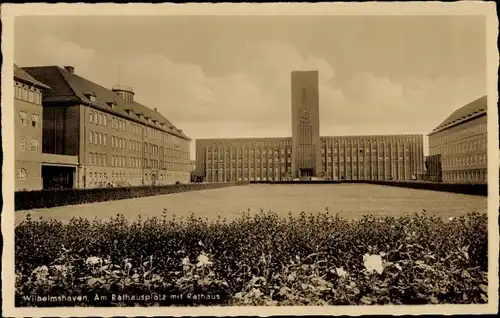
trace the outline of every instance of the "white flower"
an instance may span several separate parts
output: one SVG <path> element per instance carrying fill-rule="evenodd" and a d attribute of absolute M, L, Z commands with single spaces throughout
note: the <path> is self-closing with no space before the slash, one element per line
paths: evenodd
<path fill-rule="evenodd" d="M 451 217 L 447 220 L 452 221 L 454 220 L 454 217 Z"/>
<path fill-rule="evenodd" d="M 347 276 L 347 272 L 342 268 L 336 268 L 336 272 L 339 277 L 345 277 Z"/>
<path fill-rule="evenodd" d="M 382 259 L 380 255 L 373 255 L 365 254 L 363 257 L 365 267 L 368 272 L 372 272 L 374 271 L 378 273 L 378 274 L 382 274 L 383 270 Z"/>
<path fill-rule="evenodd" d="M 64 270 L 65 268 L 65 266 L 61 265 L 54 265 L 51 267 L 55 269 L 55 270 L 60 272 Z"/>
<path fill-rule="evenodd" d="M 396 262 L 395 267 L 400 271 L 402 271 L 402 267 L 397 263 Z"/>
<path fill-rule="evenodd" d="M 95 265 L 101 263 L 102 261 L 99 257 L 95 257 L 94 256 L 87 258 L 86 263 L 86 264 L 91 265 Z"/>
<path fill-rule="evenodd" d="M 182 265 L 187 266 L 185 265 L 189 265 L 191 264 L 189 258 L 190 257 L 186 257 L 181 260 L 182 264 Z"/>
<path fill-rule="evenodd" d="M 41 280 L 45 279 L 48 275 L 49 271 L 47 266 L 44 265 L 44 266 L 37 267 L 33 272 L 34 275 L 36 276 L 37 280 Z"/>
<path fill-rule="evenodd" d="M 132 267 L 132 265 L 128 260 L 125 264 L 125 270 L 130 270 Z"/>
<path fill-rule="evenodd" d="M 205 266 L 209 266 L 213 264 L 209 259 L 207 255 L 203 253 L 199 255 L 197 259 L 198 261 L 197 265 L 198 267 Z"/>
<path fill-rule="evenodd" d="M 39 274 L 48 273 L 48 267 L 44 265 L 39 267 L 38 267 L 32 272 L 35 274 Z"/>

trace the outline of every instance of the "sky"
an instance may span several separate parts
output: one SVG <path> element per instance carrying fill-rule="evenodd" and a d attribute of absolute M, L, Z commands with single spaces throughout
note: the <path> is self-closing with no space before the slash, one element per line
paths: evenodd
<path fill-rule="evenodd" d="M 437 15 L 403 16 L 165 16 L 151 17 L 127 16 L 17 17 L 15 21 L 15 38 L 14 47 L 15 63 L 22 66 L 57 65 L 73 65 L 75 73 L 105 87 L 120 84 L 134 87 L 136 101 L 159 111 L 192 138 L 281 137 L 291 136 L 290 72 L 294 70 L 319 70 L 320 132 L 321 136 L 342 135 L 417 133 L 427 134 L 456 109 L 486 94 L 486 54 L 485 21 L 483 16 L 441 16 Z"/>

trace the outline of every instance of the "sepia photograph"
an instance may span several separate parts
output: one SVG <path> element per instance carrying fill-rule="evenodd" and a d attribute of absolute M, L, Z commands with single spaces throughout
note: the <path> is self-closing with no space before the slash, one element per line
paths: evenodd
<path fill-rule="evenodd" d="M 2 229 L 4 240 L 2 275 L 4 315 L 41 315 L 138 314 L 157 307 L 179 315 L 244 313 L 273 314 L 312 314 L 393 313 L 497 313 L 498 289 L 499 133 L 498 108 L 498 21 L 494 2 L 430 3 L 293 4 L 192 4 L 188 5 L 48 4 L 2 5 L 2 104 L 3 192 Z"/>

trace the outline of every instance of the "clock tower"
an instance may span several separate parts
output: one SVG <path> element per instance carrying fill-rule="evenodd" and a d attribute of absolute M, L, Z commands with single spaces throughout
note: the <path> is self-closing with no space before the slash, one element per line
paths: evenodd
<path fill-rule="evenodd" d="M 319 104 L 318 71 L 293 71 L 291 74 L 291 100 L 292 122 L 292 172 L 293 177 L 311 177 L 318 176 L 322 173 L 320 146 L 319 123 Z"/>

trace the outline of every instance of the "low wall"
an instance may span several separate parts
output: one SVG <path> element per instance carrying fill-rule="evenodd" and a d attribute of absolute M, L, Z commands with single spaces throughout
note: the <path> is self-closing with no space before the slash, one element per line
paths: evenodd
<path fill-rule="evenodd" d="M 435 191 L 448 192 L 481 196 L 487 196 L 488 191 L 487 188 L 487 184 L 476 184 L 454 183 L 444 183 L 425 181 L 396 181 L 362 180 L 312 180 L 310 181 L 251 181 L 250 184 L 330 184 L 353 183 L 372 184 L 386 186 L 391 186 Z"/>
<path fill-rule="evenodd" d="M 75 189 L 39 190 L 41 191 L 24 191 L 15 193 L 15 210 L 27 210 L 41 208 L 49 208 L 53 207 L 80 204 L 135 198 L 175 193 L 228 187 L 248 184 L 248 182 L 229 182 L 225 183 L 195 183 L 175 185 L 155 186 L 119 187 L 111 188 Z"/>

